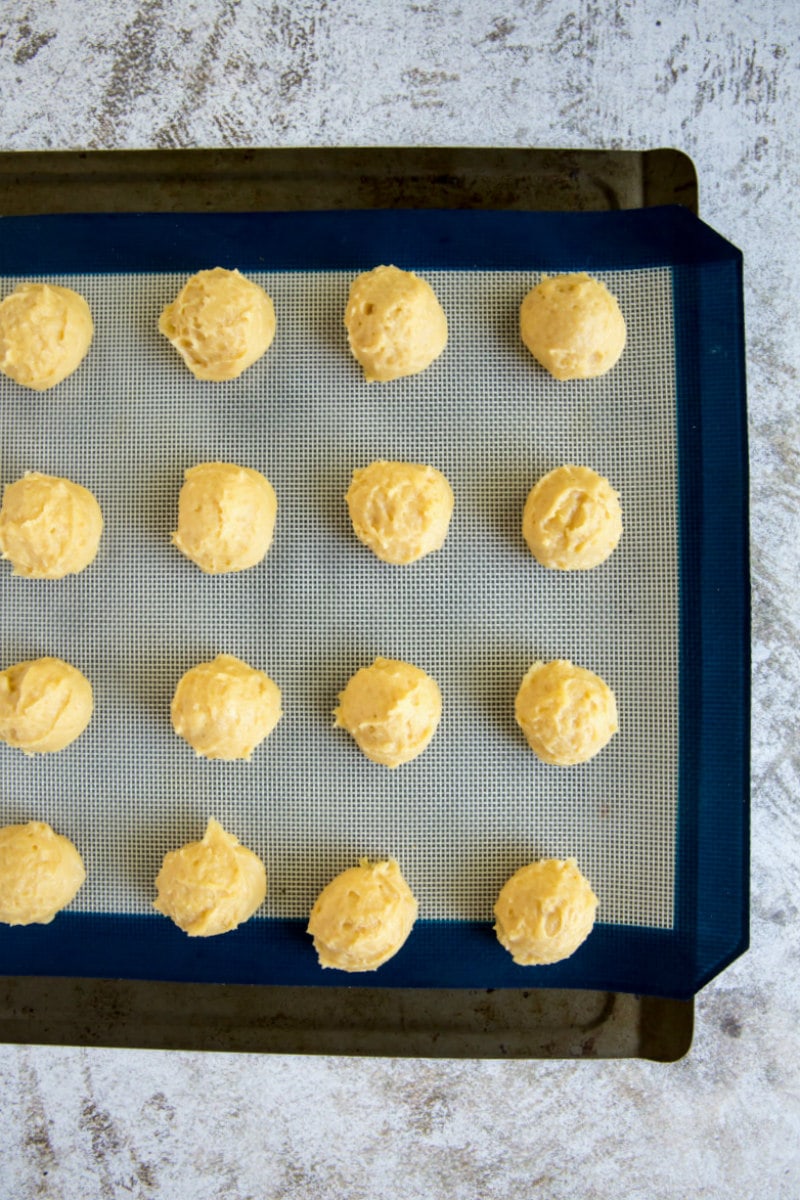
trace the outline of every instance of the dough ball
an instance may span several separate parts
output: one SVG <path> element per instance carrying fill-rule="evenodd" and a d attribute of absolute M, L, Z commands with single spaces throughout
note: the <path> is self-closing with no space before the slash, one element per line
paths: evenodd
<path fill-rule="evenodd" d="M 408 564 L 442 547 L 447 534 L 454 504 L 452 490 L 445 476 L 433 467 L 400 462 L 375 461 L 365 468 L 355 470 L 346 498 L 355 535 L 382 560 L 394 564 Z"/>
<path fill-rule="evenodd" d="M 372 665 L 356 671 L 339 697 L 339 706 L 334 710 L 335 726 L 346 729 L 353 737 L 365 756 L 372 761 L 392 768 L 411 761 L 422 753 L 432 739 L 441 718 L 441 693 L 435 681 L 422 670 L 408 663 L 378 657 Z"/>
<path fill-rule="evenodd" d="M 207 574 L 218 574 L 244 570 L 262 562 L 272 542 L 277 511 L 277 498 L 270 482 L 255 469 L 215 462 L 201 464 L 187 470 L 179 499 L 178 530 L 172 534 L 172 543 Z"/>
<path fill-rule="evenodd" d="M 10 925 L 49 924 L 58 912 L 72 901 L 85 879 L 85 869 L 77 849 L 69 839 L 56 833 L 44 822 L 33 821 L 23 825 L 10 825 L 0 829 L 0 922 Z"/>
<path fill-rule="evenodd" d="M 351 351 L 362 367 L 367 381 L 387 381 L 422 372 L 445 350 L 448 334 L 447 320 L 435 294 L 427 282 L 412 273 L 393 266 L 379 266 L 358 276 L 351 285 L 345 319 Z"/>
<path fill-rule="evenodd" d="M 525 296 L 520 309 L 520 329 L 522 340 L 540 364 L 559 380 L 585 379 L 603 375 L 616 364 L 626 344 L 626 325 L 617 301 L 603 283 L 583 273 L 545 278 Z"/>
<path fill-rule="evenodd" d="M 418 908 L 416 899 L 405 881 L 395 860 L 383 861 L 371 864 L 363 858 L 358 866 L 346 870 L 332 880 L 319 895 L 312 909 L 308 927 L 322 967 L 354 972 L 374 971 L 398 952 L 408 938 L 417 916 Z"/>
<path fill-rule="evenodd" d="M 93 696 L 91 684 L 77 668 L 57 658 L 45 657 L 37 660 L 21 662 L 0 673 L 0 740 L 29 754 L 59 751 L 71 743 L 87 728 L 93 712 Z"/>
<path fill-rule="evenodd" d="M 585 941 L 593 927 L 598 902 L 587 879 L 581 873 L 574 859 L 562 860 L 550 859 L 533 863 L 518 870 L 502 888 L 494 908 L 496 920 L 495 931 L 500 942 L 511 954 L 514 961 L 523 966 L 555 963 L 568 957 Z"/>
<path fill-rule="evenodd" d="M 223 381 L 236 378 L 266 352 L 274 339 L 276 323 L 273 301 L 261 287 L 234 270 L 218 268 L 198 272 L 189 279 L 174 301 L 165 307 L 159 320 L 159 329 L 178 350 L 191 372 L 200 380 Z"/>
<path fill-rule="evenodd" d="M 175 732 L 195 750 L 198 756 L 208 759 L 249 760 L 252 752 L 273 730 L 282 714 L 280 689 L 266 674 L 229 655 L 219 655 L 213 661 L 200 664 L 186 672 L 178 683 L 171 706 L 172 722 Z"/>
<path fill-rule="evenodd" d="M 42 283 L 28 283 L 20 285 L 0 303 L 0 370 L 21 385 L 40 391 L 54 387 L 77 369 L 87 353 L 93 337 L 94 327 L 90 310 L 84 298 L 69 288 Z"/>
<path fill-rule="evenodd" d="M 604 747 L 619 727 L 615 695 L 602 679 L 590 671 L 563 660 L 556 660 L 548 663 L 535 662 L 524 678 L 516 698 L 516 718 L 533 750 L 546 763 L 565 766 L 586 762 Z"/>
<path fill-rule="evenodd" d="M 614 550 L 622 534 L 622 519 L 618 495 L 607 480 L 587 467 L 565 465 L 552 471 L 539 480 L 530 492 L 525 505 L 522 526 L 523 535 L 532 554 L 545 567 L 567 570 L 592 568 L 606 560 Z"/>
<path fill-rule="evenodd" d="M 84 487 L 66 479 L 29 472 L 16 482 L 5 487 L 0 515 L 0 552 L 3 558 L 11 562 L 15 575 L 31 578 L 56 579 L 83 571 L 96 557 L 103 528 L 103 516 L 95 497 Z"/>
<path fill-rule="evenodd" d="M 212 817 L 201 841 L 189 843 L 177 850 L 167 853 L 156 881 L 157 897 L 153 906 L 190 936 L 213 936 L 231 931 L 251 917 L 264 901 L 267 888 L 266 868 L 253 852 L 243 846 Z"/>

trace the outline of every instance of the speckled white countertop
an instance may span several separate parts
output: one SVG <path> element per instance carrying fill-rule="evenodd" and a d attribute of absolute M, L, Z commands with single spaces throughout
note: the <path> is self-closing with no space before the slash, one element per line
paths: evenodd
<path fill-rule="evenodd" d="M 682 148 L 697 164 L 703 217 L 745 252 L 751 454 L 754 653 L 752 949 L 699 995 L 695 1044 L 686 1060 L 668 1067 L 641 1062 L 430 1062 L 0 1047 L 0 1198 L 18 1200 L 132 1196 L 192 1200 L 388 1198 L 612 1197 L 794 1200 L 800 1193 L 799 919 L 800 849 L 796 694 L 800 683 L 800 491 L 799 406 L 800 170 L 796 133 L 800 96 L 800 19 L 795 0 L 499 0 L 264 3 L 253 0 L 97 0 L 6 0 L 0 11 L 0 149 L 285 145 L 459 145 Z"/>

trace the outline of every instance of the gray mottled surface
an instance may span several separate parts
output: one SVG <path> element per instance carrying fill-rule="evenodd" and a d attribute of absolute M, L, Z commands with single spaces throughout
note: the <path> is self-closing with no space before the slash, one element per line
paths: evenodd
<path fill-rule="evenodd" d="M 795 1198 L 800 1192 L 799 915 L 800 853 L 796 695 L 800 681 L 798 574 L 798 415 L 800 214 L 797 197 L 798 13 L 795 0 L 508 2 L 274 4 L 105 0 L 5 1 L 0 11 L 0 148 L 343 144 L 544 145 L 683 148 L 698 165 L 703 216 L 745 251 L 751 432 L 754 640 L 752 949 L 698 997 L 696 1042 L 687 1060 L 669 1067 L 640 1063 L 427 1063 L 0 1048 L 0 1195 L 20 1200 L 36 1197 L 404 1197 L 736 1197 Z"/>

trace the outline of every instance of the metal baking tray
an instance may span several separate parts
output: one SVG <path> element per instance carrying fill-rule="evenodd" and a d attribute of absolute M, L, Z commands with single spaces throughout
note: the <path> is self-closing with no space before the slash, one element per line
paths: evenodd
<path fill-rule="evenodd" d="M 253 987 L 59 979 L 25 978 L 0 982 L 0 1038 L 11 1041 L 192 1048 L 459 1057 L 641 1056 L 670 1062 L 684 1053 L 691 1041 L 693 1003 L 611 993 L 545 989 L 505 990 Z M 137 152 L 0 155 L 0 214 L 143 211 L 245 211 L 419 207 L 599 211 L 678 202 L 696 212 L 697 186 L 692 163 L 677 151 L 601 152 L 370 149 L 336 150 Z"/>

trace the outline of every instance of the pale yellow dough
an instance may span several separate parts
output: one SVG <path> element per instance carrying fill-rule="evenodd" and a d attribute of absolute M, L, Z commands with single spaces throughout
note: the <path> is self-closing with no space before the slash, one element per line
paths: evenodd
<path fill-rule="evenodd" d="M 191 372 L 200 380 L 221 381 L 234 379 L 259 359 L 269 348 L 275 335 L 276 321 L 273 301 L 261 287 L 234 270 L 218 268 L 198 272 L 189 279 L 174 301 L 165 307 L 159 319 L 159 329 L 178 350 Z"/>
<path fill-rule="evenodd" d="M 11 925 L 49 924 L 58 912 L 72 901 L 85 879 L 85 869 L 77 849 L 69 839 L 56 833 L 45 822 L 33 821 L 23 825 L 10 825 L 0 829 L 0 922 Z"/>
<path fill-rule="evenodd" d="M 587 762 L 604 747 L 618 728 L 617 706 L 613 692 L 599 676 L 568 661 L 557 660 L 547 663 L 535 662 L 525 676 L 516 697 L 516 718 L 533 750 L 544 762 L 564 766 Z"/>
<path fill-rule="evenodd" d="M 378 657 L 370 667 L 362 668 L 353 675 L 339 698 L 339 706 L 334 710 L 335 726 L 348 730 L 368 759 L 391 768 L 407 763 L 421 754 L 430 742 L 439 724 L 442 707 L 441 694 L 437 683 L 422 670 L 408 663 Z"/>
<path fill-rule="evenodd" d="M 622 519 L 619 498 L 609 481 L 587 467 L 566 465 L 549 472 L 531 489 L 524 508 L 522 532 L 530 551 L 543 566 L 563 570 L 590 569 L 605 561 L 617 546 L 622 533 Z"/>
<path fill-rule="evenodd" d="M 77 668 L 57 658 L 46 657 L 36 660 L 21 662 L 0 673 L 0 740 L 28 754 L 59 751 L 69 745 L 87 728 L 93 712 L 93 694 L 90 682 Z"/>
<path fill-rule="evenodd" d="M 219 574 L 245 570 L 261 562 L 271 546 L 277 513 L 277 498 L 270 482 L 256 470 L 231 464 L 214 462 L 201 464 L 187 470 L 179 498 L 178 530 L 172 534 L 172 543 L 207 574 Z"/>
<path fill-rule="evenodd" d="M 408 938 L 417 916 L 417 902 L 394 859 L 371 864 L 363 858 L 360 865 L 346 870 L 332 880 L 319 895 L 312 909 L 308 926 L 321 966 L 351 972 L 374 971 L 397 953 Z"/>
<path fill-rule="evenodd" d="M 453 492 L 445 476 L 433 467 L 402 462 L 375 461 L 365 468 L 354 470 L 352 481 L 345 497 L 356 536 L 382 560 L 394 564 L 409 564 L 428 554 L 441 548 L 447 535 L 454 504 Z"/>
<path fill-rule="evenodd" d="M 80 572 L 96 558 L 103 527 L 103 516 L 95 497 L 88 489 L 67 479 L 28 472 L 19 480 L 5 487 L 0 515 L 0 551 L 2 558 L 11 562 L 15 575 L 31 578 L 57 579 Z"/>
<path fill-rule="evenodd" d="M 525 296 L 520 309 L 520 329 L 522 340 L 540 364 L 559 380 L 587 379 L 605 374 L 618 362 L 626 343 L 626 324 L 617 301 L 602 282 L 582 273 L 545 278 Z"/>
<path fill-rule="evenodd" d="M 195 750 L 198 756 L 208 759 L 249 760 L 253 750 L 272 732 L 282 714 L 280 689 L 265 673 L 230 655 L 219 655 L 212 661 L 200 664 L 186 672 L 178 683 L 171 705 L 172 728 Z"/>
<path fill-rule="evenodd" d="M 593 928 L 598 901 L 588 881 L 581 873 L 574 859 L 562 860 L 550 859 L 535 862 L 520 869 L 506 882 L 499 895 L 494 908 L 496 920 L 495 931 L 500 942 L 519 965 L 543 965 L 558 962 L 572 955 L 586 939 Z"/>
<path fill-rule="evenodd" d="M 430 284 L 413 273 L 393 266 L 380 266 L 359 275 L 351 285 L 345 318 L 350 349 L 363 368 L 366 381 L 388 381 L 422 372 L 445 350 L 448 336 L 447 319 Z"/>
<path fill-rule="evenodd" d="M 264 865 L 254 853 L 242 845 L 212 817 L 201 841 L 189 843 L 177 850 L 167 853 L 156 881 L 157 897 L 153 906 L 190 936 L 216 936 L 233 930 L 250 918 L 264 901 L 267 889 L 267 877 Z"/>
<path fill-rule="evenodd" d="M 83 297 L 69 288 L 42 283 L 27 283 L 20 285 L 0 303 L 0 370 L 21 385 L 36 390 L 46 390 L 57 385 L 76 370 L 88 352 L 93 337 L 94 327 L 89 306 Z"/>

